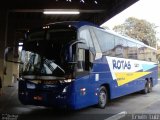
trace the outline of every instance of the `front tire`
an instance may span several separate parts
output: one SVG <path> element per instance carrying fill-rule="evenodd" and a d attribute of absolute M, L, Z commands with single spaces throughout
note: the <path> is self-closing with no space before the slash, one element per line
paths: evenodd
<path fill-rule="evenodd" d="M 98 99 L 98 107 L 104 109 L 105 108 L 108 101 L 108 97 L 106 88 L 103 86 L 101 87 L 100 87 Z"/>

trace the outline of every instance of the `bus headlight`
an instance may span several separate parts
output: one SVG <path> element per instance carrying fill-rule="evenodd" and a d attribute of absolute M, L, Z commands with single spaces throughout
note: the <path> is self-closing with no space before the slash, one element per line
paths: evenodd
<path fill-rule="evenodd" d="M 64 80 L 60 80 L 60 83 L 69 83 L 75 80 L 73 79 L 66 79 Z"/>
<path fill-rule="evenodd" d="M 73 80 L 71 79 L 68 79 L 64 80 L 64 82 L 69 83 Z"/>
<path fill-rule="evenodd" d="M 36 85 L 32 83 L 27 83 L 27 88 L 30 89 L 35 89 L 36 87 Z"/>

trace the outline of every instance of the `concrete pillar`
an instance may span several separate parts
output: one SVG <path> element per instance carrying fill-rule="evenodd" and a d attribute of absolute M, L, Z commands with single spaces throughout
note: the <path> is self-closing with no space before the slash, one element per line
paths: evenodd
<path fill-rule="evenodd" d="M 18 57 L 16 53 L 17 50 L 15 49 L 18 49 L 18 39 L 16 39 L 16 31 L 15 27 L 16 28 L 14 23 L 12 19 L 9 15 L 8 13 L 8 23 L 7 36 L 6 47 L 13 47 L 12 51 L 8 54 L 8 56 L 9 60 L 14 61 L 18 61 Z M 13 86 L 13 83 L 16 81 L 12 80 L 19 75 L 18 64 L 17 64 L 13 62 L 6 62 L 6 74 L 4 74 L 4 85 L 7 86 Z"/>
<path fill-rule="evenodd" d="M 13 83 L 12 78 L 13 80 L 13 75 L 14 75 L 18 76 L 19 72 L 18 74 L 18 64 L 13 63 L 9 62 L 4 62 L 4 56 L 5 48 L 8 47 L 13 47 L 15 42 L 15 26 L 11 23 L 10 25 L 9 19 L 10 19 L 11 22 L 13 20 L 10 18 L 9 17 L 9 14 L 7 10 L 5 9 L 0 9 L 0 75 L 2 79 L 2 82 L 3 86 L 12 86 Z M 10 60 L 17 59 L 19 58 L 14 58 L 13 51 L 8 57 L 12 59 Z"/>
<path fill-rule="evenodd" d="M 7 22 L 8 24 L 7 20 L 8 20 L 7 16 L 8 18 L 7 11 L 6 9 L 0 9 L 0 75 L 2 79 L 2 85 L 4 85 L 4 73 L 3 75 L 4 69 L 4 52 L 6 44 L 7 38 Z"/>

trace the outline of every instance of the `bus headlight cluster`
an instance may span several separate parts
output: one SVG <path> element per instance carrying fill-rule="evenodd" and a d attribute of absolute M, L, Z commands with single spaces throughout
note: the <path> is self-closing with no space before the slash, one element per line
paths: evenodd
<path fill-rule="evenodd" d="M 35 89 L 36 87 L 36 85 L 32 83 L 27 83 L 27 88 L 30 89 Z"/>
<path fill-rule="evenodd" d="M 64 80 L 66 83 L 68 83 L 72 81 L 72 79 L 68 79 Z"/>
<path fill-rule="evenodd" d="M 60 83 L 69 83 L 73 81 L 75 79 L 67 79 L 63 80 L 60 80 Z"/>

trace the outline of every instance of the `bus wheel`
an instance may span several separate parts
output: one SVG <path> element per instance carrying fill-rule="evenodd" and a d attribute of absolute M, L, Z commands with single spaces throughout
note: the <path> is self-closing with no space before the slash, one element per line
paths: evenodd
<path fill-rule="evenodd" d="M 152 92 L 152 81 L 150 79 L 148 82 L 148 93 Z"/>
<path fill-rule="evenodd" d="M 99 94 L 98 98 L 99 96 L 98 101 L 99 99 L 98 103 L 98 107 L 104 109 L 106 106 L 108 97 L 107 99 L 107 91 L 105 87 L 103 85 L 102 87 L 100 87 Z"/>
<path fill-rule="evenodd" d="M 142 91 L 143 94 L 147 94 L 149 90 L 149 81 L 147 81 L 143 90 Z"/>

